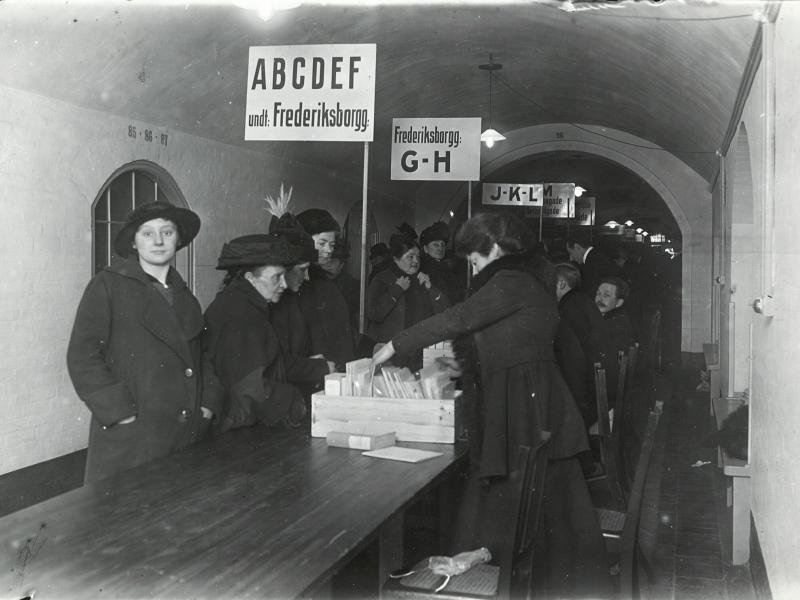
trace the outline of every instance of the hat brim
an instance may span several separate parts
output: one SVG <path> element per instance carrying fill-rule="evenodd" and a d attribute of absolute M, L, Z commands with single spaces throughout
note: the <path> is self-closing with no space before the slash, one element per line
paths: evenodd
<path fill-rule="evenodd" d="M 179 242 L 176 251 L 190 244 L 199 232 L 201 225 L 200 217 L 193 211 L 172 205 L 165 202 L 162 207 L 138 214 L 132 213 L 133 218 L 126 222 L 123 228 L 117 235 L 114 242 L 114 250 L 117 255 L 124 258 L 129 256 L 134 250 L 134 240 L 136 232 L 143 223 L 159 218 L 173 222 L 179 231 Z"/>

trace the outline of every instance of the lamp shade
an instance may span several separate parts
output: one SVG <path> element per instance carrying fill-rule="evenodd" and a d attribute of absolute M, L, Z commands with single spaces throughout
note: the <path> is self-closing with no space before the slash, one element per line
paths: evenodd
<path fill-rule="evenodd" d="M 481 141 L 483 142 L 490 148 L 493 146 L 495 142 L 504 140 L 507 138 L 493 128 L 487 128 L 481 135 Z"/>

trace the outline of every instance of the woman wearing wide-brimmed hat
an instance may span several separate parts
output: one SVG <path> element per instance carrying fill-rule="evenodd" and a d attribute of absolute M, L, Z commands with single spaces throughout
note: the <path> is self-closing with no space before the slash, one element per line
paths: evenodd
<path fill-rule="evenodd" d="M 226 403 L 215 431 L 219 433 L 235 428 L 259 423 L 270 425 L 281 423 L 292 426 L 299 426 L 306 412 L 302 395 L 297 388 L 287 382 L 280 342 L 270 322 L 271 306 L 279 301 L 287 286 L 285 278 L 286 267 L 297 262 L 284 236 L 274 234 L 255 234 L 237 238 L 224 245 L 216 269 L 227 270 L 222 289 L 206 310 L 207 333 L 205 339 L 206 347 L 226 391 Z"/>
<path fill-rule="evenodd" d="M 69 373 L 77 393 L 92 413 L 85 478 L 89 482 L 111 475 L 164 455 L 194 442 L 207 431 L 211 417 L 221 409 L 223 391 L 202 351 L 203 316 L 199 303 L 175 269 L 170 266 L 176 252 L 191 242 L 200 230 L 200 218 L 193 212 L 161 201 L 138 206 L 128 217 L 114 244 L 117 260 L 90 280 L 79 305 L 68 348 L 67 360 Z"/>

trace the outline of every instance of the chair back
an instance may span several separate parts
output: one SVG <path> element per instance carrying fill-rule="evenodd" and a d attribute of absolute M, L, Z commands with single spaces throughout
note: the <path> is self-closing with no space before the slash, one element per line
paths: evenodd
<path fill-rule="evenodd" d="M 619 351 L 618 364 L 619 366 L 615 405 L 615 417 L 618 413 L 618 410 L 623 407 L 624 399 L 624 395 L 628 388 L 628 367 L 629 361 L 627 351 Z"/>
<path fill-rule="evenodd" d="M 639 572 L 641 553 L 639 542 L 640 521 L 644 495 L 644 490 L 653 452 L 658 425 L 661 413 L 661 403 L 657 403 L 656 407 L 649 415 L 637 464 L 636 470 L 627 505 L 625 520 L 620 543 L 620 598 L 632 599 L 640 597 L 639 580 Z"/>
<path fill-rule="evenodd" d="M 547 444 L 551 434 L 545 432 L 542 441 L 536 447 L 520 446 L 517 470 L 511 473 L 512 491 L 511 521 L 506 539 L 508 545 L 502 555 L 498 585 L 498 598 L 530 598 L 533 582 L 536 543 L 542 521 L 542 512 L 548 453 Z"/>
<path fill-rule="evenodd" d="M 639 350 L 640 346 L 639 342 L 634 342 L 629 348 L 627 352 L 628 359 L 627 370 L 627 380 L 625 384 L 626 393 L 629 393 L 634 388 L 637 372 Z"/>
<path fill-rule="evenodd" d="M 614 436 L 609 418 L 609 409 L 607 395 L 606 373 L 600 362 L 594 364 L 594 371 L 598 420 L 598 441 L 600 452 L 600 457 L 604 472 L 604 476 L 611 498 L 612 503 L 615 507 L 622 508 L 625 503 L 622 488 L 620 482 L 618 442 L 619 436 Z"/>

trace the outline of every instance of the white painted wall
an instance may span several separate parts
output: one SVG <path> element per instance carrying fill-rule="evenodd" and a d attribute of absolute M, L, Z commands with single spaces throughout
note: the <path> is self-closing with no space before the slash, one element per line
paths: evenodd
<path fill-rule="evenodd" d="M 171 173 L 192 209 L 200 215 L 204 225 L 195 243 L 195 292 L 204 308 L 213 298 L 222 276 L 214 267 L 223 242 L 239 235 L 265 230 L 268 223 L 262 200 L 266 192 L 275 195 L 282 180 L 294 187 L 293 204 L 296 210 L 323 205 L 342 223 L 351 204 L 361 198 L 360 177 L 346 179 L 300 164 L 290 164 L 279 159 L 279 144 L 271 157 L 120 117 L 80 108 L 55 100 L 0 86 L 0 207 L 0 253 L 6 271 L 0 279 L 0 407 L 0 474 L 83 448 L 87 442 L 89 414 L 75 394 L 65 368 L 66 347 L 77 305 L 91 274 L 91 204 L 109 176 L 121 166 L 135 160 L 150 160 Z M 389 210 L 377 206 L 376 217 L 385 233 L 395 223 L 410 217 L 406 206 L 388 203 Z M 169 135 L 167 146 L 127 137 L 129 124 Z"/>
<path fill-rule="evenodd" d="M 800 114 L 797 101 L 797 91 L 800 87 L 800 63 L 796 60 L 800 52 L 800 4 L 783 2 L 776 25 L 775 47 L 776 99 L 776 143 L 774 223 L 766 225 L 766 233 L 773 238 L 774 253 L 766 272 L 774 264 L 775 282 L 775 316 L 771 318 L 756 316 L 754 320 L 753 376 L 751 397 L 753 488 L 752 511 L 764 557 L 773 597 L 787 600 L 800 597 L 800 572 L 797 567 L 800 556 L 800 514 L 797 509 L 800 496 L 800 469 L 797 462 L 800 451 L 800 376 L 797 361 L 800 354 L 800 311 L 797 306 L 800 295 L 800 253 L 798 230 L 800 223 L 800 205 L 797 201 L 798 167 L 800 163 Z M 754 187 L 757 191 L 757 216 L 762 214 L 764 172 L 759 149 L 752 148 L 756 140 L 764 141 L 763 115 L 755 107 L 762 105 L 760 88 L 751 93 L 744 119 L 751 146 Z M 754 225 L 760 236 L 762 222 L 759 218 Z"/>
<path fill-rule="evenodd" d="M 696 172 L 676 157 L 664 151 L 646 149 L 641 146 L 654 146 L 651 142 L 623 132 L 604 128 L 601 136 L 590 133 L 592 126 L 582 125 L 580 129 L 568 124 L 547 124 L 505 133 L 507 139 L 490 150 L 482 149 L 481 176 L 485 177 L 513 161 L 540 153 L 558 151 L 577 151 L 598 155 L 621 164 L 640 176 L 661 196 L 673 214 L 683 236 L 682 279 L 682 333 L 681 350 L 687 352 L 702 352 L 702 344 L 710 341 L 711 329 L 712 220 L 711 195 L 708 183 Z M 460 199 L 466 196 L 466 185 L 435 183 L 421 186 L 417 193 L 416 225 L 426 224 L 438 219 L 450 207 L 455 207 Z M 474 206 L 479 206 L 480 199 L 473 198 Z M 564 133 L 560 140 L 556 133 Z"/>

